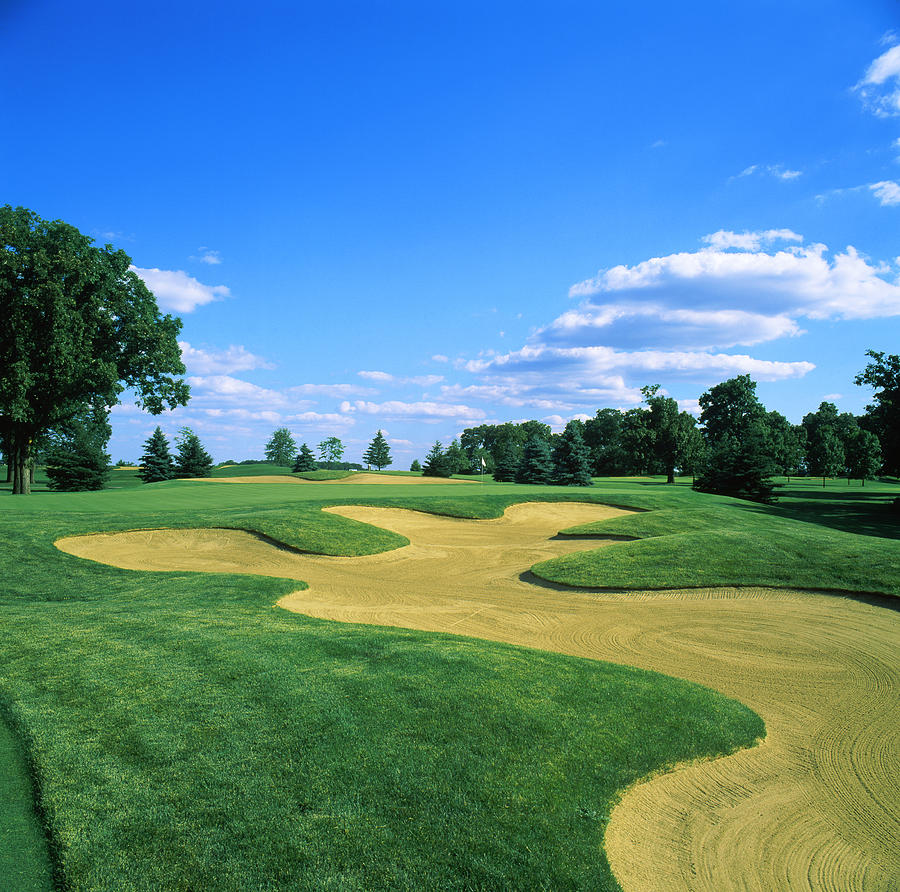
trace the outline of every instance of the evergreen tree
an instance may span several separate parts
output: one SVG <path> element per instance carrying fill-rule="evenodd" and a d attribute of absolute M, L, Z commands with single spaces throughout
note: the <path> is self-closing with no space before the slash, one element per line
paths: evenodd
<path fill-rule="evenodd" d="M 363 461 L 368 465 L 373 465 L 379 470 L 392 464 L 389 446 L 380 428 L 363 455 Z"/>
<path fill-rule="evenodd" d="M 422 472 L 422 467 L 418 459 L 414 459 L 410 466 L 410 472 Z"/>
<path fill-rule="evenodd" d="M 515 482 L 519 461 L 516 450 L 512 443 L 505 443 L 498 448 L 495 459 L 495 463 L 493 473 L 493 479 L 498 482 Z"/>
<path fill-rule="evenodd" d="M 48 436 L 46 460 L 46 471 L 51 489 L 59 491 L 86 491 L 102 489 L 109 473 L 110 456 L 104 450 L 112 432 L 108 419 L 108 409 L 92 407 L 84 410 L 66 422 L 58 425 Z"/>
<path fill-rule="evenodd" d="M 552 455 L 554 470 L 553 478 L 555 483 L 561 485 L 589 486 L 593 485 L 590 472 L 590 452 L 583 439 L 581 431 L 582 425 L 578 423 L 570 421 L 562 434 L 555 443 Z"/>
<path fill-rule="evenodd" d="M 516 482 L 520 483 L 547 484 L 552 482 L 554 468 L 549 446 L 547 441 L 539 437 L 533 437 L 525 444 L 522 457 L 517 469 Z"/>
<path fill-rule="evenodd" d="M 170 453 L 169 444 L 167 439 L 158 425 L 153 434 L 144 444 L 144 453 L 141 458 L 141 468 L 139 475 L 144 483 L 152 483 L 171 479 L 174 475 L 173 459 Z"/>
<path fill-rule="evenodd" d="M 748 424 L 741 439 L 727 432 L 710 445 L 704 472 L 694 483 L 694 488 L 700 491 L 723 494 L 758 502 L 772 502 L 774 486 L 771 477 L 775 469 L 769 453 L 765 425 L 761 418 Z"/>
<path fill-rule="evenodd" d="M 175 439 L 177 450 L 175 458 L 176 468 L 176 476 L 182 478 L 208 477 L 213 464 L 212 458 L 204 449 L 198 436 L 188 427 L 184 427 Z"/>
<path fill-rule="evenodd" d="M 265 447 L 265 454 L 266 460 L 281 466 L 289 466 L 297 452 L 296 442 L 287 428 L 279 428 L 273 432 L 272 437 Z"/>
<path fill-rule="evenodd" d="M 312 451 L 305 442 L 301 446 L 293 465 L 292 472 L 297 473 L 312 471 L 316 470 L 317 466 L 314 455 Z"/>
<path fill-rule="evenodd" d="M 423 467 L 423 476 L 442 477 L 450 477 L 452 472 L 446 461 L 444 451 L 440 442 L 437 440 L 431 450 L 426 457 L 425 463 Z"/>

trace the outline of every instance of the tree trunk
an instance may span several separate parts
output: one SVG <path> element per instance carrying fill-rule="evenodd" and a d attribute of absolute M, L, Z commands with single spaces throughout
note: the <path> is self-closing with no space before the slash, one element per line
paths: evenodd
<path fill-rule="evenodd" d="M 13 486 L 13 495 L 20 494 L 31 494 L 31 476 L 29 472 L 31 437 L 26 434 L 16 432 L 11 437 L 12 446 L 11 453 L 11 461 L 13 468 L 12 482 Z"/>
<path fill-rule="evenodd" d="M 674 466 L 668 466 L 667 469 L 667 484 L 674 484 L 675 478 Z"/>
<path fill-rule="evenodd" d="M 823 488 L 827 487 L 826 486 L 826 478 L 824 474 L 823 476 Z"/>

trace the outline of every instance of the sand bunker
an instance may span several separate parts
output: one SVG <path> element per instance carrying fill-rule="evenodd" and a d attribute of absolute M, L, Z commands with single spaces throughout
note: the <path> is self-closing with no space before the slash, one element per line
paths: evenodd
<path fill-rule="evenodd" d="M 257 483 L 261 484 L 282 483 L 288 483 L 309 485 L 336 484 L 449 484 L 465 483 L 470 481 L 443 478 L 407 476 L 361 472 L 342 478 L 330 480 L 309 480 L 287 475 L 245 476 L 209 478 L 185 478 L 194 482 L 219 483 Z"/>
<path fill-rule="evenodd" d="M 392 552 L 360 558 L 312 557 L 279 549 L 251 534 L 226 530 L 143 531 L 64 539 L 56 544 L 66 552 L 131 569 L 241 572 L 304 579 L 311 586 L 280 601 L 282 607 L 322 618 L 457 633 L 647 668 L 705 684 L 748 704 L 765 719 L 768 735 L 763 745 L 719 760 L 683 767 L 630 789 L 614 811 L 605 837 L 609 859 L 623 889 L 635 892 L 683 890 L 894 890 L 900 867 L 900 794 L 898 790 L 900 613 L 834 595 L 758 589 L 615 594 L 531 585 L 523 571 L 539 560 L 603 543 L 553 537 L 559 528 L 624 513 L 597 505 L 558 503 L 516 505 L 500 520 L 466 521 L 400 510 L 352 506 L 329 510 L 407 535 L 412 544 Z"/>

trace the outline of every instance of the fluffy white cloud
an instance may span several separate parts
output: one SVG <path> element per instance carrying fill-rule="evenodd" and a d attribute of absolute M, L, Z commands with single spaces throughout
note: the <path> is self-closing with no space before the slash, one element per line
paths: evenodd
<path fill-rule="evenodd" d="M 663 345 L 673 348 L 697 348 L 730 347 L 736 345 L 752 345 L 801 333 L 795 321 L 784 314 L 767 315 L 734 309 L 695 310 L 669 307 L 657 302 L 596 305 L 586 301 L 579 309 L 567 311 L 538 333 L 538 338 L 546 342 L 580 346 L 596 344 L 600 340 L 621 347 L 643 347 Z"/>
<path fill-rule="evenodd" d="M 395 419 L 418 418 L 423 420 L 452 418 L 473 419 L 485 418 L 485 411 L 460 404 L 449 404 L 423 401 L 415 402 L 406 402 L 395 400 L 378 403 L 360 400 L 342 402 L 339 409 L 343 413 L 358 413 L 370 415 L 378 415 L 386 419 Z"/>
<path fill-rule="evenodd" d="M 893 206 L 900 205 L 900 184 L 894 181 L 883 181 L 869 185 L 869 187 L 879 201 L 882 206 Z"/>
<path fill-rule="evenodd" d="M 600 272 L 596 277 L 571 286 L 570 295 L 578 297 L 612 295 L 620 302 L 658 301 L 670 306 L 689 306 L 695 309 L 712 308 L 742 308 L 755 313 L 777 313 L 814 318 L 873 318 L 900 314 L 900 285 L 896 280 L 896 271 L 884 264 L 872 265 L 851 246 L 828 259 L 826 245 L 814 244 L 802 247 L 796 246 L 770 253 L 754 250 L 733 251 L 713 248 L 652 258 L 630 267 L 622 265 Z"/>
<path fill-rule="evenodd" d="M 224 350 L 216 351 L 209 351 L 194 347 L 188 342 L 180 340 L 179 345 L 181 351 L 182 359 L 189 371 L 198 375 L 229 374 L 233 372 L 257 369 L 273 369 L 274 365 L 246 350 L 243 346 L 233 345 Z"/>
<path fill-rule="evenodd" d="M 194 258 L 203 263 L 210 265 L 218 265 L 222 263 L 222 260 L 219 251 L 211 249 L 201 246 L 198 250 L 200 253 L 198 257 Z"/>
<path fill-rule="evenodd" d="M 283 393 L 256 385 L 228 375 L 191 376 L 187 380 L 192 389 L 191 405 L 208 403 L 212 401 L 219 403 L 242 403 L 244 408 L 251 406 L 256 407 L 277 408 L 294 405 Z"/>
<path fill-rule="evenodd" d="M 376 392 L 371 388 L 350 384 L 314 384 L 308 383 L 290 387 L 287 392 L 292 395 L 309 396 L 320 396 L 336 398 L 346 398 L 353 395 L 368 395 Z"/>
<path fill-rule="evenodd" d="M 865 74 L 855 88 L 866 105 L 872 112 L 881 117 L 900 116 L 900 44 L 890 48 L 871 63 Z"/>
<path fill-rule="evenodd" d="M 140 277 L 154 294 L 161 309 L 178 313 L 190 313 L 198 307 L 230 296 L 230 289 L 225 285 L 207 286 L 183 271 L 163 270 L 155 268 L 144 269 L 133 265 L 129 268 Z"/>

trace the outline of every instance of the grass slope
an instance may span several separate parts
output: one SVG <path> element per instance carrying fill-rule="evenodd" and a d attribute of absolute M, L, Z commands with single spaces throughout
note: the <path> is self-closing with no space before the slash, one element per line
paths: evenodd
<path fill-rule="evenodd" d="M 455 637 L 335 624 L 290 614 L 271 606 L 297 583 L 260 577 L 123 571 L 60 554 L 51 544 L 59 536 L 100 530 L 155 526 L 233 526 L 254 528 L 301 547 L 326 546 L 333 553 L 363 553 L 400 544 L 403 538 L 318 511 L 324 503 L 384 500 L 384 487 L 205 486 L 175 482 L 101 493 L 41 494 L 5 502 L 1 520 L 3 586 L 0 590 L 0 694 L 25 729 L 54 865 L 69 889 L 365 889 L 616 888 L 601 850 L 605 822 L 619 789 L 664 765 L 748 746 L 765 731 L 752 711 L 707 689 L 647 672 Z M 511 501 L 581 492 L 477 486 L 391 496 L 387 501 L 477 515 L 496 514 Z"/>

